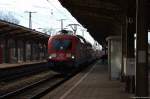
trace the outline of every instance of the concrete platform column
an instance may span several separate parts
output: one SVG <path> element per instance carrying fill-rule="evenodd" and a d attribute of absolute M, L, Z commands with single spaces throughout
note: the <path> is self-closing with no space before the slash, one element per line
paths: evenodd
<path fill-rule="evenodd" d="M 109 78 L 111 81 L 111 53 L 110 55 L 111 51 L 111 41 L 108 41 L 108 66 Z"/>
<path fill-rule="evenodd" d="M 121 35 L 122 49 L 122 60 L 121 73 L 121 80 L 124 81 L 125 79 L 125 75 L 124 70 L 125 66 L 125 62 L 127 50 L 126 51 L 127 47 L 126 48 L 127 43 L 126 45 L 127 41 L 126 43 L 127 33 L 126 34 L 127 30 L 127 25 L 126 16 L 124 16 L 123 19 L 124 21 L 122 25 Z"/>
<path fill-rule="evenodd" d="M 135 54 L 134 48 L 135 50 L 134 46 L 135 48 L 134 43 L 135 38 L 134 40 L 135 27 L 134 24 L 130 24 L 129 22 L 128 27 L 127 32 L 128 30 L 127 35 L 127 58 L 133 58 L 135 57 L 134 53 Z"/>
<path fill-rule="evenodd" d="M 126 87 L 127 89 L 126 90 L 127 92 L 131 92 L 134 93 L 135 89 L 134 79 L 135 75 L 135 50 L 134 46 L 135 48 L 134 43 L 135 38 L 134 40 L 135 26 L 135 24 L 133 22 L 129 21 L 134 19 L 132 17 L 128 17 L 128 18 L 129 23 L 128 21 L 127 34 L 127 51 L 126 55 L 127 53 L 126 57 L 127 55 L 126 62 L 126 79 L 127 77 L 126 82 L 127 86 Z"/>
<path fill-rule="evenodd" d="M 4 50 L 5 56 L 4 54 L 5 57 L 5 61 L 4 59 L 5 63 L 9 63 L 9 57 L 8 48 L 9 50 L 8 45 L 8 40 L 9 39 L 5 38 L 5 42 L 4 46 L 6 46 L 4 48 L 5 52 Z"/>
<path fill-rule="evenodd" d="M 124 59 L 124 66 L 125 64 L 124 68 L 125 78 L 126 86 L 125 88 L 127 92 L 134 92 L 134 83 L 135 67 L 135 63 L 134 52 L 135 54 L 134 49 L 135 49 L 134 46 L 134 41 L 135 25 L 135 14 L 136 16 L 135 10 L 136 12 L 135 7 L 135 0 L 127 0 L 127 7 L 126 5 L 127 12 L 126 19 L 123 20 L 126 20 L 126 34 L 123 35 L 125 35 L 124 39 L 125 37 L 125 43 L 126 41 L 125 45 L 126 49 L 125 49 L 126 51 Z"/>
<path fill-rule="evenodd" d="M 18 63 L 18 40 L 15 40 L 15 54 L 16 60 Z"/>
<path fill-rule="evenodd" d="M 122 57 L 121 53 L 122 55 L 121 50 L 122 52 L 121 47 L 121 37 L 119 36 L 112 36 L 107 38 L 108 43 L 109 47 L 108 45 L 109 49 L 108 47 L 109 51 L 108 50 L 109 54 L 108 52 L 108 60 L 109 58 L 108 62 L 109 64 L 110 78 L 112 80 L 119 80 L 121 76 L 121 57 Z"/>
<path fill-rule="evenodd" d="M 47 48 L 46 44 L 45 43 L 44 46 L 44 57 L 46 60 L 48 55 Z"/>
<path fill-rule="evenodd" d="M 23 61 L 26 62 L 26 41 L 23 41 Z"/>
<path fill-rule="evenodd" d="M 136 96 L 139 97 L 147 97 L 148 95 L 148 31 L 146 23 L 146 19 L 145 15 L 146 9 L 144 9 L 144 6 L 145 0 L 136 0 L 136 31 L 137 35 L 136 46 Z"/>
<path fill-rule="evenodd" d="M 38 44 L 37 52 L 39 53 L 37 53 L 38 59 L 36 60 L 40 60 L 40 42 L 36 43 Z"/>
<path fill-rule="evenodd" d="M 34 50 L 33 46 L 34 42 L 32 40 L 31 42 L 31 55 L 30 59 L 32 62 L 33 58 L 33 48 Z"/>

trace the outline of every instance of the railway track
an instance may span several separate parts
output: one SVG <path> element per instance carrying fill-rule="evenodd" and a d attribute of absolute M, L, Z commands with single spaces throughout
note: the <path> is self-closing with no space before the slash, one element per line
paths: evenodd
<path fill-rule="evenodd" d="M 70 78 L 65 78 L 61 76 L 63 75 L 56 74 L 54 75 L 52 75 L 47 78 L 40 80 L 36 82 L 22 87 L 12 91 L 4 94 L 0 96 L 0 99 L 36 99 L 43 96 L 44 95 L 50 91 L 56 88 L 68 79 Z"/>
<path fill-rule="evenodd" d="M 64 82 L 68 80 L 77 74 L 80 71 L 77 71 L 73 73 L 68 76 L 65 77 L 59 74 L 55 74 L 57 73 L 51 75 L 47 77 L 44 77 L 44 79 L 39 80 L 33 83 L 23 86 L 21 86 L 21 87 L 14 90 L 10 91 L 6 93 L 0 94 L 0 99 L 36 99 L 41 97 L 45 95 L 51 91 L 56 88 L 60 85 L 64 83 Z M 81 68 L 80 70 L 82 70 Z"/>
<path fill-rule="evenodd" d="M 25 76 L 28 76 L 42 72 L 48 69 L 48 66 L 47 68 L 46 63 L 42 63 L 44 64 L 38 64 L 23 66 L 12 68 L 10 68 L 6 69 L 8 68 L 0 69 L 0 82 L 7 82 L 17 79 L 21 78 Z"/>

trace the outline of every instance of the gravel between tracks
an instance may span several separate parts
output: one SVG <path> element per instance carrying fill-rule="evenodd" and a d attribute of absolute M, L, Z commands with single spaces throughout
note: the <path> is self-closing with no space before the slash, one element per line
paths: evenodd
<path fill-rule="evenodd" d="M 51 71 L 46 71 L 35 75 L 30 76 L 21 78 L 22 79 L 18 79 L 12 82 L 1 82 L 0 85 L 0 95 L 7 93 L 13 90 L 15 90 L 22 87 L 23 86 L 25 86 L 34 82 L 36 82 L 40 80 L 40 79 L 47 78 L 51 75 L 53 74 L 57 74 Z"/>

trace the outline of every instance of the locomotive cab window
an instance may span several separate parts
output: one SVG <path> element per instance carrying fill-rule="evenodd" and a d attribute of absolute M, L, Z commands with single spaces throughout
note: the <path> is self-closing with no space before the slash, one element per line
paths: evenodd
<path fill-rule="evenodd" d="M 84 40 L 80 38 L 79 37 L 80 42 L 84 44 Z"/>
<path fill-rule="evenodd" d="M 58 50 L 71 50 L 72 46 L 72 41 L 71 40 L 58 39 L 54 40 L 53 41 L 52 46 L 53 44 L 53 49 Z"/>

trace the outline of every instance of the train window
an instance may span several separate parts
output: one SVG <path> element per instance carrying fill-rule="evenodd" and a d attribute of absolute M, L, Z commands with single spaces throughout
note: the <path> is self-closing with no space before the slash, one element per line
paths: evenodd
<path fill-rule="evenodd" d="M 72 41 L 71 40 L 57 39 L 55 41 L 54 39 L 52 45 L 54 49 L 55 50 L 71 50 L 72 46 Z"/>
<path fill-rule="evenodd" d="M 79 38 L 80 42 L 83 43 L 84 43 L 83 39 Z"/>
<path fill-rule="evenodd" d="M 78 35 L 77 36 L 79 39 L 81 43 L 85 43 L 86 42 L 84 38 L 82 36 Z"/>

